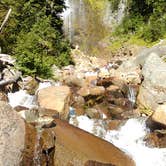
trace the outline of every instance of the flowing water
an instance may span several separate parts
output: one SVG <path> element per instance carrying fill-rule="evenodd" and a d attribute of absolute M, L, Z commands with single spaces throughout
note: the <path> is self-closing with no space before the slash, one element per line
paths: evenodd
<path fill-rule="evenodd" d="M 102 123 L 98 120 L 89 119 L 88 117 L 84 116 L 80 116 L 75 118 L 70 118 L 70 123 L 77 126 L 78 127 L 91 133 L 104 139 L 118 147 L 132 157 L 136 163 L 136 166 L 166 166 L 166 148 L 156 148 L 148 147 L 145 142 L 144 139 L 147 133 L 149 133 L 149 129 L 146 127 L 145 122 L 146 118 L 134 119 L 129 119 L 124 125 L 119 128 L 119 130 L 106 130 L 106 129 Z"/>
<path fill-rule="evenodd" d="M 34 107 L 36 105 L 35 102 L 35 96 L 30 95 L 25 92 L 27 91 L 21 90 L 19 91 L 18 91 L 14 93 L 8 93 L 9 103 L 12 107 L 21 106 L 25 107 L 30 108 Z"/>
<path fill-rule="evenodd" d="M 130 84 L 128 87 L 128 95 L 127 96 L 129 100 L 131 103 L 132 109 L 135 105 L 136 101 L 136 93 L 134 89 Z"/>
<path fill-rule="evenodd" d="M 137 166 L 166 166 L 166 148 L 156 148 L 148 147 L 145 142 L 144 139 L 148 132 L 149 134 L 149 129 L 147 128 L 145 123 L 146 119 L 144 118 L 134 119 L 130 119 L 122 126 L 117 130 L 107 130 L 107 124 L 105 121 L 101 120 L 97 120 L 91 119 L 86 116 L 80 116 L 76 117 L 73 113 L 70 119 L 69 123 L 74 125 L 99 137 L 108 141 L 112 143 L 128 154 L 133 158 L 136 163 Z M 26 107 L 29 107 L 34 106 L 34 96 L 29 96 L 31 95 L 26 94 L 26 92 L 22 90 L 19 90 L 21 91 L 12 94 L 8 93 L 10 104 L 14 107 L 18 105 L 22 105 Z M 41 133 L 40 126 L 38 126 L 39 128 L 37 133 L 35 149 L 34 156 L 34 165 L 36 166 L 40 166 L 40 159 L 41 155 L 40 142 Z M 128 97 L 134 104 L 135 100 L 135 96 L 133 91 L 132 88 L 129 88 L 129 93 Z M 49 123 L 47 122 L 53 120 L 51 119 L 44 119 L 38 118 L 38 123 L 40 120 L 40 124 Z M 50 86 L 50 85 L 51 84 L 47 83 L 45 84 L 40 86 L 40 88 Z"/>
<path fill-rule="evenodd" d="M 87 53 L 91 54 L 91 55 L 100 53 L 100 55 L 103 51 L 103 48 L 107 47 L 109 40 L 110 33 L 115 25 L 119 24 L 122 20 L 125 14 L 126 4 L 126 0 L 121 0 L 118 7 L 118 10 L 112 13 L 111 4 L 108 0 L 93 1 L 93 2 L 89 0 L 65 0 L 65 1 L 67 8 L 62 15 L 64 22 L 64 31 L 65 35 L 70 41 L 76 45 L 79 45 L 82 50 Z"/>

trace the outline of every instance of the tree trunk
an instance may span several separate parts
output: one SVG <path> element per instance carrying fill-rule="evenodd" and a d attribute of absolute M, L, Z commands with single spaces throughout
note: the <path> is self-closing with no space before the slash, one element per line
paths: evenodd
<path fill-rule="evenodd" d="M 9 12 L 7 13 L 3 22 L 0 28 L 0 33 L 1 33 L 3 28 L 7 22 L 11 13 L 12 9 L 11 8 L 7 11 Z"/>

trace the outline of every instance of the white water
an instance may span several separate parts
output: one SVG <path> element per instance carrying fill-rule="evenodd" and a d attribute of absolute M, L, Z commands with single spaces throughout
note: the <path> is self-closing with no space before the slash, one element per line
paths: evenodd
<path fill-rule="evenodd" d="M 92 24 L 90 17 L 92 17 L 93 13 L 93 10 L 88 7 L 85 1 L 86 0 L 65 0 L 66 9 L 62 14 L 62 16 L 64 24 L 64 30 L 65 36 L 67 36 L 70 41 L 73 42 L 74 37 L 78 35 L 80 37 L 83 38 L 79 35 L 83 35 L 84 37 L 87 35 L 89 35 L 89 29 L 88 27 L 90 23 L 92 27 L 93 26 L 94 26 L 93 31 L 97 31 L 96 33 L 94 32 L 92 33 L 97 34 L 98 30 L 98 28 L 93 25 Z M 104 4 L 105 2 L 105 7 L 101 12 L 100 10 L 102 17 L 101 24 L 103 24 L 105 28 L 113 29 L 113 25 L 116 25 L 120 23 L 124 17 L 126 8 L 127 0 L 121 0 L 118 7 L 118 10 L 112 13 L 111 4 L 109 1 L 106 0 L 104 3 L 104 0 L 103 1 Z M 93 19 L 96 17 L 92 18 Z M 103 38 L 105 37 L 104 35 Z"/>
<path fill-rule="evenodd" d="M 136 166 L 166 166 L 166 148 L 155 148 L 147 147 L 144 141 L 143 140 L 146 135 L 149 131 L 146 127 L 145 122 L 145 120 L 137 119 L 131 119 L 126 122 L 124 126 L 123 126 L 118 130 L 107 131 L 103 126 L 102 126 L 98 124 L 102 124 L 100 122 L 98 123 L 95 122 L 96 120 L 89 119 L 89 118 L 85 116 L 81 116 L 76 118 L 76 123 L 71 117 L 70 123 L 75 125 L 84 130 L 85 130 L 110 142 L 121 149 L 132 157 L 136 163 Z"/>
<path fill-rule="evenodd" d="M 26 108 L 31 108 L 35 106 L 35 97 L 26 93 L 27 92 L 23 90 L 19 90 L 21 91 L 18 91 L 14 93 L 8 93 L 9 103 L 12 107 L 21 106 L 28 107 Z"/>
<path fill-rule="evenodd" d="M 129 100 L 132 104 L 132 108 L 135 104 L 136 102 L 136 95 L 134 89 L 130 84 L 128 87 L 128 96 L 127 96 Z"/>
<path fill-rule="evenodd" d="M 85 6 L 83 0 L 65 0 L 65 4 L 67 8 L 66 9 L 62 14 L 63 19 L 64 23 L 64 30 L 65 36 L 67 36 L 70 41 L 73 41 L 73 38 L 77 30 L 80 29 L 80 28 L 85 30 L 86 26 L 86 21 L 85 10 Z"/>
<path fill-rule="evenodd" d="M 9 103 L 13 108 L 17 106 L 23 106 L 27 108 L 31 108 L 29 109 L 36 107 L 36 103 L 35 96 L 31 95 L 30 95 L 24 90 L 20 90 L 14 93 L 8 93 Z M 44 88 L 48 87 L 52 85 L 50 82 L 44 82 L 39 84 L 39 89 L 38 87 L 37 91 Z M 57 84 L 54 85 L 59 86 L 58 82 Z"/>

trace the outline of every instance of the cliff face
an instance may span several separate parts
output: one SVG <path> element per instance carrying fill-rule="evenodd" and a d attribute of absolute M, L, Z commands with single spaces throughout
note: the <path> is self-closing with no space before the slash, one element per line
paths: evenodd
<path fill-rule="evenodd" d="M 66 36 L 70 41 L 76 45 L 79 45 L 82 50 L 87 53 L 91 54 L 95 54 L 101 52 L 100 49 L 101 49 L 101 45 L 106 45 L 105 42 L 106 39 L 110 34 L 114 25 L 120 23 L 124 15 L 126 0 L 121 0 L 119 4 L 118 10 L 114 11 L 115 12 L 112 11 L 111 2 L 108 0 L 96 0 L 98 1 L 90 0 L 66 0 L 66 4 L 67 8 L 62 15 L 63 15 L 64 23 L 64 31 Z"/>

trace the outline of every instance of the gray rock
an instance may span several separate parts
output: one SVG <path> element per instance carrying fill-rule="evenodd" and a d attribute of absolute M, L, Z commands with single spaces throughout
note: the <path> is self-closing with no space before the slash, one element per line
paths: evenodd
<path fill-rule="evenodd" d="M 0 127 L 0 165 L 3 166 L 10 166 L 19 165 L 22 159 L 22 152 L 24 148 L 24 143 L 25 143 L 24 139 L 25 135 L 25 126 L 24 122 L 21 118 L 7 103 L 0 101 L 0 120 L 1 118 Z"/>
<path fill-rule="evenodd" d="M 141 51 L 137 56 L 135 60 L 132 62 L 136 64 L 136 65 L 140 65 L 143 66 L 146 61 L 146 59 L 151 55 L 149 54 L 154 53 L 156 54 L 160 57 L 164 56 L 166 53 L 166 46 L 161 45 L 157 45 L 151 48 L 146 48 Z"/>
<path fill-rule="evenodd" d="M 155 53 L 151 53 L 148 57 L 145 62 L 142 70 L 142 74 L 144 78 L 144 80 L 140 88 L 138 98 L 138 103 L 147 108 L 154 109 L 158 106 L 159 103 L 164 103 L 166 100 L 166 81 L 165 83 L 166 77 L 166 63 Z"/>

